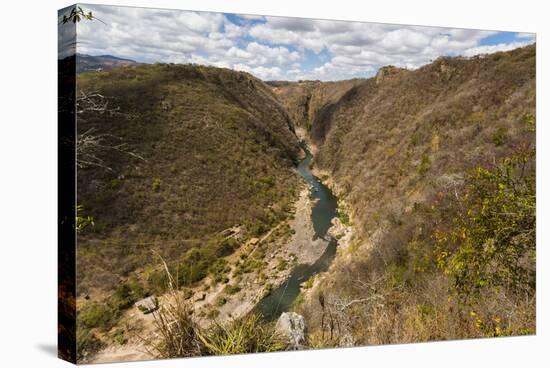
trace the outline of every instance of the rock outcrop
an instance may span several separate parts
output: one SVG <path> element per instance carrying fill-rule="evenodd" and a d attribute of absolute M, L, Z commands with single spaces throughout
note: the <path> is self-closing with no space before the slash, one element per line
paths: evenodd
<path fill-rule="evenodd" d="M 397 67 L 391 65 L 380 68 L 378 71 L 375 78 L 375 81 L 377 85 L 388 79 L 398 75 L 402 74 L 407 71 L 406 69 Z"/>
<path fill-rule="evenodd" d="M 145 298 L 136 302 L 135 305 L 137 308 L 145 314 L 148 314 L 153 312 L 158 309 L 159 305 L 158 300 L 155 296 L 152 296 Z"/>
<path fill-rule="evenodd" d="M 292 312 L 283 312 L 279 318 L 276 325 L 276 330 L 288 339 L 289 343 L 289 349 L 294 350 L 298 350 L 302 348 L 305 341 L 305 331 L 306 327 L 304 318 L 302 315 Z"/>

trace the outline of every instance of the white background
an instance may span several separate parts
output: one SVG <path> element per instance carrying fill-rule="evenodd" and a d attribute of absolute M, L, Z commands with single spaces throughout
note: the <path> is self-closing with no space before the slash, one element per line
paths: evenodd
<path fill-rule="evenodd" d="M 36 1 L 7 0 L 2 2 L 0 17 L 1 36 L 0 51 L 1 74 L 0 141 L 0 367 L 62 367 L 70 364 L 56 359 L 56 173 L 56 127 L 57 9 L 71 4 L 60 0 Z M 208 367 L 213 366 L 236 367 L 337 367 L 342 365 L 447 367 L 488 366 L 510 367 L 527 366 L 548 366 L 550 359 L 548 280 L 550 261 L 548 254 L 549 226 L 548 166 L 550 133 L 547 124 L 549 94 L 549 10 L 544 9 L 545 1 L 478 1 L 462 0 L 446 1 L 392 0 L 372 2 L 354 0 L 311 1 L 307 0 L 244 0 L 224 1 L 220 0 L 154 1 L 90 1 L 98 3 L 287 16 L 488 29 L 537 33 L 537 143 L 538 230 L 537 234 L 538 272 L 537 336 L 388 346 L 301 352 L 132 363 L 128 367 Z"/>

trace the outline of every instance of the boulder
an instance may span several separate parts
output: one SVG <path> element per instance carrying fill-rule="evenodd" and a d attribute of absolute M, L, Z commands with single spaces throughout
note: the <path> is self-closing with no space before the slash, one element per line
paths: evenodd
<path fill-rule="evenodd" d="M 305 321 L 303 316 L 299 314 L 292 312 L 283 312 L 279 318 L 276 325 L 276 330 L 282 335 L 288 339 L 289 345 L 289 349 L 298 350 L 302 348 L 305 341 Z"/>
<path fill-rule="evenodd" d="M 145 314 L 151 313 L 152 312 L 158 309 L 159 305 L 157 298 L 155 296 L 151 296 L 137 301 L 135 304 L 136 307 Z"/>
<path fill-rule="evenodd" d="M 328 233 L 332 237 L 337 239 L 345 234 L 346 230 L 346 228 L 342 223 L 338 217 L 334 217 L 331 222 L 332 226 L 329 228 Z"/>

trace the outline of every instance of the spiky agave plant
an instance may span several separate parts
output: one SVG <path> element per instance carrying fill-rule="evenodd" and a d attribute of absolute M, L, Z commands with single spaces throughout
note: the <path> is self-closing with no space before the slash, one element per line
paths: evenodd
<path fill-rule="evenodd" d="M 288 345 L 287 339 L 276 330 L 274 324 L 265 322 L 259 315 L 252 313 L 243 317 L 223 323 L 215 321 L 208 327 L 202 327 L 193 319 L 193 310 L 187 303 L 182 293 L 178 290 L 177 279 L 172 276 L 165 261 L 159 255 L 167 275 L 167 283 L 168 293 L 164 298 L 159 309 L 153 313 L 156 336 L 151 339 L 144 339 L 150 353 L 160 358 L 186 357 L 204 355 L 219 355 L 264 352 L 269 352 L 285 350 Z"/>
<path fill-rule="evenodd" d="M 276 331 L 273 324 L 264 322 L 258 314 L 251 314 L 244 317 L 229 322 L 225 324 L 216 323 L 206 330 L 198 335 L 200 339 L 206 349 L 208 354 L 218 355 L 280 351 L 286 349 L 288 343 L 284 337 Z"/>
<path fill-rule="evenodd" d="M 178 294 L 170 295 L 170 301 L 166 301 L 154 314 L 154 324 L 158 337 L 157 341 L 150 344 L 154 354 L 160 358 L 187 357 L 202 355 L 202 350 L 199 334 L 200 328 L 195 322 L 192 317 L 191 309 L 184 303 L 182 295 Z"/>
<path fill-rule="evenodd" d="M 192 310 L 184 299 L 184 295 L 178 290 L 177 279 L 172 276 L 165 261 L 161 256 L 157 254 L 161 260 L 167 275 L 167 281 L 168 292 L 158 310 L 153 313 L 154 322 L 153 322 L 156 332 L 156 338 L 144 339 L 150 353 L 160 358 L 189 357 L 202 355 L 202 348 L 199 336 L 200 327 L 194 320 L 192 316 Z"/>

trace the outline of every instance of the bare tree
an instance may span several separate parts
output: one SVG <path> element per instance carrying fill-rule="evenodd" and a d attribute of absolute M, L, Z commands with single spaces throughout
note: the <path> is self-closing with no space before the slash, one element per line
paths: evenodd
<path fill-rule="evenodd" d="M 96 133 L 96 129 L 92 128 L 80 134 L 77 134 L 76 145 L 76 152 L 77 164 L 79 168 L 99 167 L 109 171 L 113 171 L 112 167 L 104 159 L 113 153 L 119 153 L 133 157 L 140 160 L 146 161 L 143 157 L 131 149 L 121 138 L 111 134 L 101 133 Z M 81 91 L 76 100 L 76 112 L 78 119 L 84 122 L 93 115 L 98 115 L 128 117 L 128 114 L 120 113 L 120 107 L 110 107 L 110 99 L 97 92 L 89 92 Z"/>

